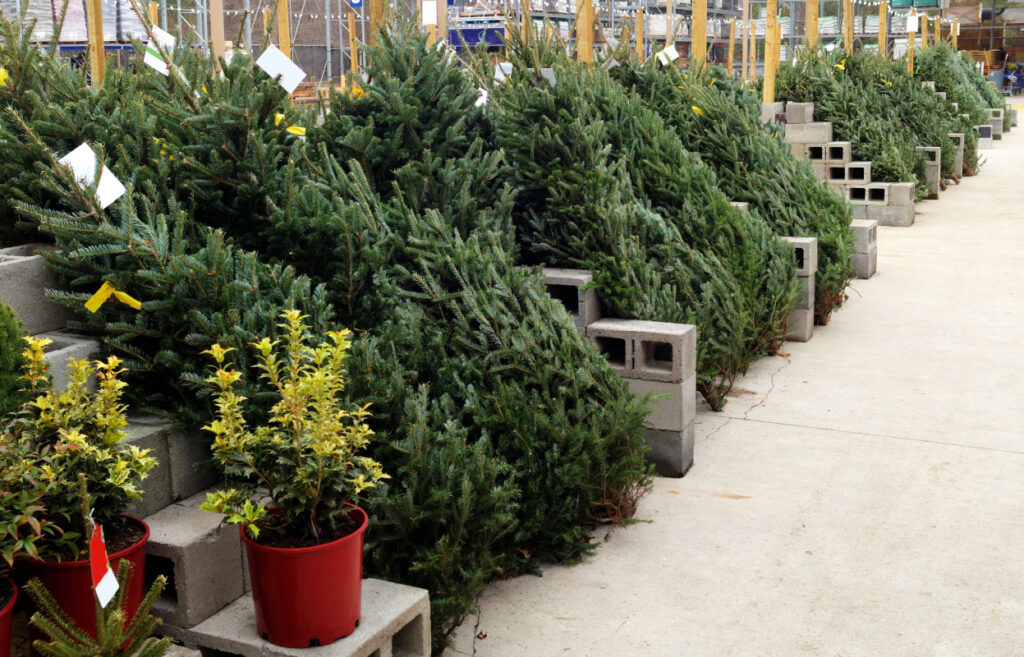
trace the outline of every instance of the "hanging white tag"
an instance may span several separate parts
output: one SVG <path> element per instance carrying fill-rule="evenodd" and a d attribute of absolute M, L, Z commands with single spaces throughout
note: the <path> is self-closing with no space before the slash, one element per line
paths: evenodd
<path fill-rule="evenodd" d="M 274 45 L 270 45 L 256 62 L 256 65 L 273 78 L 280 76 L 279 84 L 291 95 L 306 76 L 305 72 L 300 68 L 279 49 Z"/>
<path fill-rule="evenodd" d="M 88 144 L 84 143 L 59 160 L 60 163 L 70 168 L 80 185 L 84 188 L 93 184 L 97 162 L 97 157 Z M 95 196 L 102 209 L 106 209 L 125 193 L 126 189 L 119 179 L 104 165 L 101 170 L 100 177 L 95 190 Z"/>
<path fill-rule="evenodd" d="M 165 50 L 169 51 L 173 50 L 175 43 L 174 37 L 170 34 L 156 26 L 152 28 L 156 43 L 152 40 L 148 41 L 145 50 L 144 59 L 144 63 L 152 68 L 159 73 L 165 76 L 169 75 L 170 70 L 169 66 L 158 49 L 157 44 Z"/>
<path fill-rule="evenodd" d="M 915 10 L 912 9 L 907 18 L 907 33 L 916 33 L 918 25 L 918 17 Z"/>

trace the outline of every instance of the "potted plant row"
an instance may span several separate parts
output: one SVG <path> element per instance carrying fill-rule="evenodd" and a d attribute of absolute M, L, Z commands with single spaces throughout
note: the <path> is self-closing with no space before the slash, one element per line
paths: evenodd
<path fill-rule="evenodd" d="M 254 344 L 262 379 L 276 397 L 266 425 L 251 427 L 244 416 L 245 398 L 233 390 L 241 377 L 228 363 L 229 350 L 216 344 L 207 351 L 216 363 L 216 371 L 208 379 L 216 391 L 217 418 L 205 428 L 214 434 L 213 455 L 240 487 L 209 494 L 202 508 L 224 514 L 227 522 L 239 524 L 247 555 L 259 635 L 274 644 L 289 647 L 325 645 L 352 633 L 360 620 L 363 544 L 368 521 L 366 512 L 356 505 L 360 494 L 387 478 L 378 462 L 357 453 L 368 445 L 372 432 L 366 424 L 368 408 L 348 406 L 344 401 L 345 365 L 350 346 L 348 330 L 328 332 L 328 341 L 314 343 L 300 311 L 288 310 L 281 313 L 282 340 L 265 338 Z"/>

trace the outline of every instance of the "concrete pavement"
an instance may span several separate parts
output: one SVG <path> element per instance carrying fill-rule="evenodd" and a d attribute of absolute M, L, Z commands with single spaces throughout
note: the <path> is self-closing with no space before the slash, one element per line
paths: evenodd
<path fill-rule="evenodd" d="M 490 585 L 480 601 L 480 616 L 467 619 L 448 654 L 485 657 L 602 656 L 686 657 L 824 655 L 887 657 L 1024 656 L 1024 213 L 1021 178 L 1024 167 L 1024 128 L 1017 128 L 982 154 L 988 159 L 980 174 L 919 205 L 914 227 L 879 229 L 879 267 L 874 279 L 852 282 L 848 303 L 806 344 L 786 343 L 787 357 L 764 358 L 740 379 L 723 413 L 699 413 L 694 467 L 684 479 L 659 479 L 640 507 L 637 524 L 612 531 L 594 555 L 575 567 L 545 567 L 543 578 L 523 577 Z"/>

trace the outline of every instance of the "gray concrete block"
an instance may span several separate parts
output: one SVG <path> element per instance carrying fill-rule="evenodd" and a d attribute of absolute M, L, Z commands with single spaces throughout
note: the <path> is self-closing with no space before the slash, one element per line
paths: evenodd
<path fill-rule="evenodd" d="M 151 531 L 147 549 L 147 571 L 150 575 L 163 574 L 168 577 L 168 585 L 154 607 L 155 613 L 167 623 L 178 628 L 188 629 L 208 618 L 243 595 L 243 563 L 239 531 L 236 526 L 223 524 L 221 515 L 201 510 L 199 506 L 205 499 L 205 492 L 173 504 L 146 518 Z"/>
<path fill-rule="evenodd" d="M 165 625 L 157 630 L 177 638 L 187 645 L 198 647 L 206 657 L 234 655 L 251 657 L 430 657 L 430 617 L 428 592 L 422 589 L 374 579 L 363 579 L 363 585 L 360 622 L 353 634 L 328 645 L 299 649 L 276 646 L 264 640 L 257 634 L 255 612 L 251 596 L 243 596 L 191 630 L 185 630 Z"/>
<path fill-rule="evenodd" d="M 989 108 L 989 115 L 990 119 L 1002 121 L 1004 117 L 1004 110 L 1000 108 Z"/>
<path fill-rule="evenodd" d="M 1011 124 L 1010 122 L 1011 127 L 1017 127 L 1018 123 L 1017 124 L 1018 118 L 1018 110 L 1014 109 L 1011 109 Z"/>
<path fill-rule="evenodd" d="M 1002 139 L 1003 130 L 1002 128 L 1003 124 L 1003 120 L 1001 116 L 998 118 L 993 117 L 990 121 L 992 130 L 991 129 L 993 139 L 1000 140 Z"/>
<path fill-rule="evenodd" d="M 947 100 L 947 93 L 945 92 L 936 92 L 938 96 L 945 100 L 946 98 Z"/>
<path fill-rule="evenodd" d="M 845 164 L 830 163 L 826 163 L 826 180 L 831 183 L 847 184 L 847 170 Z"/>
<path fill-rule="evenodd" d="M 785 124 L 785 137 L 788 141 L 796 143 L 813 144 L 818 144 L 831 142 L 833 133 L 831 122 L 814 122 L 802 124 Z"/>
<path fill-rule="evenodd" d="M 845 141 L 831 141 L 825 144 L 825 159 L 826 163 L 845 164 L 852 160 L 852 146 L 851 142 Z"/>
<path fill-rule="evenodd" d="M 806 103 L 787 102 L 785 111 L 787 124 L 804 124 L 813 122 L 814 102 Z"/>
<path fill-rule="evenodd" d="M 49 364 L 49 372 L 52 376 L 54 389 L 60 391 L 66 389 L 70 380 L 67 370 L 69 359 L 90 360 L 100 352 L 100 344 L 98 340 L 64 331 L 50 331 L 36 336 L 53 341 L 43 349 L 45 358 Z M 91 375 L 88 381 L 88 387 L 91 391 L 96 389 L 95 375 Z"/>
<path fill-rule="evenodd" d="M 912 182 L 899 182 L 897 183 L 889 183 L 889 205 L 900 206 L 913 206 L 915 202 L 915 192 L 916 184 Z"/>
<path fill-rule="evenodd" d="M 956 151 L 954 157 L 953 175 L 957 177 L 963 177 L 963 171 L 964 143 L 965 138 L 963 133 L 949 133 L 948 136 L 954 143 Z"/>
<path fill-rule="evenodd" d="M 168 648 L 163 657 L 201 657 L 201 653 L 199 650 L 191 649 L 185 646 L 176 644 L 172 644 Z"/>
<path fill-rule="evenodd" d="M 868 205 L 889 205 L 890 183 L 867 183 L 865 184 L 848 184 L 846 197 L 849 202 Z"/>
<path fill-rule="evenodd" d="M 604 356 L 612 369 L 624 377 L 634 377 L 634 347 L 631 332 L 628 325 L 624 326 L 619 324 L 627 320 L 600 319 L 587 327 L 586 336 L 598 352 Z"/>
<path fill-rule="evenodd" d="M 780 115 L 784 116 L 785 114 L 784 104 L 781 102 L 775 102 L 777 103 L 763 104 L 762 105 L 760 118 L 763 123 L 769 123 L 769 124 L 778 122 Z"/>
<path fill-rule="evenodd" d="M 852 211 L 851 215 L 853 220 L 861 220 L 866 219 L 867 213 L 867 209 L 865 204 L 861 203 L 852 203 Z"/>
<path fill-rule="evenodd" d="M 827 148 L 826 144 L 806 144 L 807 154 L 807 158 L 813 162 L 825 162 L 827 153 Z"/>
<path fill-rule="evenodd" d="M 210 448 L 212 434 L 201 431 L 168 431 L 168 444 L 171 467 L 171 478 L 172 494 L 175 500 L 185 499 L 215 484 L 219 475 L 213 464 Z"/>
<path fill-rule="evenodd" d="M 848 184 L 866 184 L 871 182 L 871 162 L 848 162 L 846 165 L 846 179 Z"/>
<path fill-rule="evenodd" d="M 682 382 L 651 381 L 639 379 L 627 379 L 630 392 L 638 396 L 650 394 L 669 396 L 651 403 L 651 412 L 645 424 L 648 428 L 666 431 L 681 431 L 694 420 L 696 413 L 696 377 L 692 375 Z"/>
<path fill-rule="evenodd" d="M 959 104 L 956 102 L 952 102 L 952 106 L 956 112 L 959 108 Z"/>
<path fill-rule="evenodd" d="M 167 423 L 138 422 L 139 415 L 129 415 L 128 424 L 124 430 L 126 434 L 124 444 L 133 445 L 142 449 L 150 450 L 150 456 L 156 458 L 157 464 L 140 483 L 141 499 L 132 502 L 125 512 L 136 517 L 145 518 L 168 506 L 174 502 L 171 485 L 171 466 L 165 429 Z M 148 418 L 153 416 L 142 416 Z"/>
<path fill-rule="evenodd" d="M 797 281 L 800 286 L 800 294 L 796 308 L 801 309 L 813 309 L 815 294 L 815 276 L 808 276 L 804 277 L 797 277 Z"/>
<path fill-rule="evenodd" d="M 877 247 L 873 247 L 868 253 L 855 253 L 851 255 L 851 263 L 854 274 L 861 279 L 868 279 L 872 277 L 877 270 Z"/>
<path fill-rule="evenodd" d="M 749 202 L 731 201 L 730 204 L 735 207 L 739 208 L 741 211 L 749 213 Z"/>
<path fill-rule="evenodd" d="M 600 306 L 596 289 L 586 287 L 592 284 L 593 278 L 591 271 L 574 269 L 544 268 L 543 272 L 548 293 L 553 298 L 561 302 L 572 317 L 578 330 L 585 335 L 585 330 L 587 326 L 600 318 Z"/>
<path fill-rule="evenodd" d="M 797 309 L 792 311 L 788 319 L 787 326 L 786 341 L 807 342 L 813 337 L 814 315 L 813 310 L 809 309 Z"/>
<path fill-rule="evenodd" d="M 978 150 L 985 150 L 990 149 L 994 147 L 993 139 L 990 137 L 979 137 L 978 142 Z"/>
<path fill-rule="evenodd" d="M 826 169 L 827 165 L 822 161 L 812 161 L 812 170 L 816 178 L 820 180 L 825 180 L 826 174 Z"/>
<path fill-rule="evenodd" d="M 980 139 L 988 139 L 992 138 L 992 124 L 986 124 L 984 125 L 975 125 L 974 128 L 978 134 Z"/>
<path fill-rule="evenodd" d="M 845 199 L 846 195 L 847 186 L 845 183 L 834 181 L 828 181 L 828 184 L 832 189 L 835 192 L 841 197 Z"/>
<path fill-rule="evenodd" d="M 808 159 L 808 145 L 795 143 L 787 142 L 791 153 L 795 159 L 800 160 Z"/>
<path fill-rule="evenodd" d="M 867 253 L 873 248 L 877 247 L 877 230 L 878 222 L 874 220 L 856 219 L 851 222 L 851 230 L 854 240 L 854 252 L 859 253 Z"/>
<path fill-rule="evenodd" d="M 610 363 L 613 359 L 617 362 L 613 367 L 621 367 L 621 375 L 627 378 L 636 378 L 654 381 L 679 382 L 693 375 L 696 365 L 696 327 L 690 325 L 650 321 L 610 319 L 605 318 L 593 323 L 588 327 L 587 336 L 601 353 L 608 353 Z"/>
<path fill-rule="evenodd" d="M 694 430 L 692 422 L 681 431 L 663 431 L 652 429 L 644 429 L 644 435 L 650 449 L 645 456 L 646 460 L 653 465 L 657 474 L 664 477 L 683 477 L 693 464 Z"/>
<path fill-rule="evenodd" d="M 44 289 L 60 289 L 58 278 L 46 268 L 43 258 L 36 253 L 45 250 L 53 250 L 53 246 L 42 244 L 28 244 L 0 249 L 0 301 L 11 307 L 29 335 L 64 329 L 72 313 L 69 309 L 46 299 Z"/>
<path fill-rule="evenodd" d="M 868 206 L 867 218 L 876 220 L 880 226 L 897 226 L 904 227 L 913 225 L 915 217 L 915 205 L 903 206 L 888 205 L 890 206 Z"/>
<path fill-rule="evenodd" d="M 941 164 L 941 147 L 934 146 L 930 147 L 918 146 L 920 147 L 915 147 L 915 152 L 922 156 L 927 164 L 930 163 L 937 163 Z"/>
<path fill-rule="evenodd" d="M 782 236 L 779 238 L 790 244 L 795 249 L 797 262 L 796 277 L 803 277 L 813 276 L 817 270 L 818 265 L 817 260 L 817 239 L 813 237 L 802 237 Z"/>
<path fill-rule="evenodd" d="M 934 81 L 922 81 L 922 87 L 925 88 L 935 91 L 936 90 L 935 83 Z"/>

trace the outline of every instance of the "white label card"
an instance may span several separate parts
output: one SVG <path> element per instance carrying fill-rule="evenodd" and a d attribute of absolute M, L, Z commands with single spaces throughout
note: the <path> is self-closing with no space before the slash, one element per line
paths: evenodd
<path fill-rule="evenodd" d="M 258 59 L 255 64 L 273 78 L 280 76 L 280 84 L 289 94 L 293 93 L 298 86 L 306 76 L 306 73 L 293 62 L 279 49 L 274 45 L 270 45 Z"/>
<path fill-rule="evenodd" d="M 166 77 L 169 74 L 170 69 L 154 42 L 151 39 L 146 45 L 144 57 L 144 63 Z M 173 51 L 175 44 L 174 36 L 155 26 L 151 29 L 158 45 L 168 51 Z"/>
<path fill-rule="evenodd" d="M 97 162 L 97 157 L 88 144 L 84 143 L 59 160 L 60 163 L 70 168 L 80 185 L 84 188 L 93 185 Z M 101 171 L 99 180 L 95 190 L 95 196 L 102 209 L 106 209 L 125 193 L 126 189 L 119 179 L 104 165 Z"/>
<path fill-rule="evenodd" d="M 437 0 L 422 0 L 422 26 L 437 25 Z"/>
<path fill-rule="evenodd" d="M 907 33 L 916 33 L 918 25 L 918 17 L 915 11 L 912 10 L 908 15 L 907 20 Z"/>

